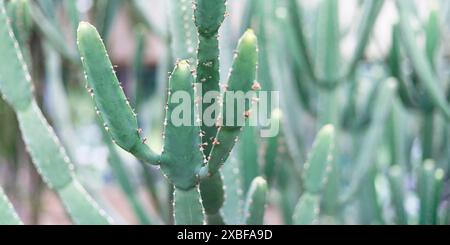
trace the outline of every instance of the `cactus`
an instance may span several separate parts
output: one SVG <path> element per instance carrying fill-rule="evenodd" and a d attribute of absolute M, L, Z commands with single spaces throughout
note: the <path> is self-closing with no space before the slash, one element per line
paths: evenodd
<path fill-rule="evenodd" d="M 261 177 L 256 177 L 252 182 L 248 191 L 244 209 L 245 224 L 250 225 L 263 225 L 265 210 L 267 195 L 267 182 Z"/>
<path fill-rule="evenodd" d="M 320 195 L 322 192 L 327 181 L 329 173 L 332 168 L 333 156 L 335 144 L 334 127 L 331 125 L 326 125 L 321 129 L 317 135 L 311 151 L 309 154 L 308 159 L 304 166 L 304 174 L 303 179 L 304 181 L 305 193 L 301 196 L 295 209 L 293 219 L 295 224 L 312 224 L 318 221 L 317 220 L 320 206 Z"/>
<path fill-rule="evenodd" d="M 158 154 L 151 150 L 140 136 L 140 132 L 135 114 L 131 108 L 117 79 L 101 38 L 95 28 L 86 22 L 81 22 L 78 29 L 77 41 L 87 81 L 87 87 L 95 102 L 97 112 L 113 141 L 119 146 L 144 162 L 160 166 L 163 173 L 175 187 L 174 198 L 174 210 L 176 224 L 203 223 L 203 206 L 198 195 L 199 178 L 204 181 L 211 181 L 214 185 L 207 187 L 221 188 L 221 178 L 217 173 L 220 167 L 225 161 L 234 145 L 241 130 L 241 126 L 221 126 L 211 143 L 212 147 L 210 154 L 205 158 L 201 140 L 203 133 L 198 126 L 175 126 L 170 117 L 180 103 L 171 97 L 179 91 L 185 91 L 192 99 L 195 91 L 192 87 L 194 81 L 188 61 L 184 60 L 178 61 L 169 79 L 169 91 L 163 137 L 164 143 L 162 153 Z M 257 48 L 256 37 L 252 31 L 247 31 L 240 40 L 228 83 L 228 90 L 248 92 L 255 88 L 255 78 L 257 62 Z M 208 13 L 202 10 L 219 5 L 200 1 L 196 4 L 196 22 L 200 36 L 207 38 L 216 38 L 221 19 L 213 26 L 204 23 L 204 18 L 208 19 Z M 214 215 L 222 205 L 220 199 L 208 197 L 218 192 L 205 190 L 208 196 L 203 198 L 205 202 L 205 210 Z M 184 217 L 180 212 L 192 206 L 196 207 L 188 212 L 194 212 L 188 217 Z M 201 64 L 206 61 L 199 57 L 199 65 L 205 69 L 210 67 Z M 191 111 L 195 111 L 195 104 L 193 99 L 189 103 Z M 194 125 L 196 119 L 193 115 L 190 119 L 190 125 Z M 199 56 L 209 50 L 203 51 L 200 41 Z M 211 80 L 211 84 L 218 88 L 218 81 Z M 220 8 L 223 13 L 225 4 L 223 0 Z M 248 103 L 244 111 L 251 110 Z M 212 53 L 219 48 L 211 47 Z M 200 75 L 201 71 L 197 71 L 197 80 Z M 218 68 L 211 72 L 218 72 Z"/>
<path fill-rule="evenodd" d="M 442 190 L 444 173 L 442 169 L 436 168 L 434 162 L 431 160 L 426 160 L 423 165 L 419 167 L 418 172 L 418 184 L 417 188 L 418 194 L 420 198 L 420 210 L 419 223 L 423 225 L 434 225 L 438 224 L 438 208 Z"/>
<path fill-rule="evenodd" d="M 32 95 L 32 90 L 31 78 L 15 37 L 8 20 L 3 0 L 0 3 L 0 48 L 6 52 L 1 56 L 3 65 L 0 69 L 0 90 L 3 97 L 13 108 L 17 116 L 24 141 L 31 156 L 36 168 L 49 187 L 57 191 L 71 217 L 76 223 L 85 224 L 106 224 L 112 221 L 99 207 L 79 183 L 73 172 L 73 167 L 65 151 L 61 146 L 51 127 L 48 124 Z"/>
<path fill-rule="evenodd" d="M 18 225 L 23 224 L 7 197 L 4 193 L 2 188 L 0 186 L 0 225 Z"/>

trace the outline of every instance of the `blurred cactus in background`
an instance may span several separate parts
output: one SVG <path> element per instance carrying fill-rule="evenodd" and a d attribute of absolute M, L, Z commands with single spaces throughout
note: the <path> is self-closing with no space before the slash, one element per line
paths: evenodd
<path fill-rule="evenodd" d="M 449 182 L 450 142 L 450 92 L 448 78 L 449 50 L 446 46 L 450 4 L 446 1 L 368 0 L 253 0 L 237 1 L 215 0 L 66 0 L 0 0 L 0 224 L 303 224 L 450 224 Z M 241 109 L 228 93 L 248 95 Z M 279 131 L 267 138 L 262 133 L 267 125 L 279 125 Z M 173 117 L 183 114 L 182 107 L 191 113 L 180 124 Z M 267 119 L 258 110 L 262 104 L 267 106 Z M 262 119 L 263 123 L 256 125 L 251 123 Z"/>

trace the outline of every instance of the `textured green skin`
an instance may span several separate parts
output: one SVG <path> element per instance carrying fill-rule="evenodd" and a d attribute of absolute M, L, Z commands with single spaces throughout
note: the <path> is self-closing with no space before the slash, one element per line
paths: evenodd
<path fill-rule="evenodd" d="M 224 185 L 225 189 L 225 198 L 221 212 L 224 220 L 226 224 L 231 225 L 238 225 L 242 224 L 243 210 L 244 203 L 243 198 L 244 200 L 243 192 L 241 184 L 241 176 L 239 167 L 239 163 L 238 158 L 232 155 L 228 158 L 226 163 L 223 168 L 222 172 Z"/>
<path fill-rule="evenodd" d="M 75 224 L 86 225 L 105 225 L 113 223 L 112 219 L 107 216 L 106 214 L 90 196 L 77 180 L 74 180 L 62 188 L 58 189 L 58 192 L 65 207 Z"/>
<path fill-rule="evenodd" d="M 250 225 L 263 225 L 264 219 L 265 210 L 265 206 L 267 201 L 267 191 L 268 193 L 267 182 L 261 177 L 257 177 L 253 180 L 247 195 L 246 202 L 244 208 L 244 214 L 245 224 Z"/>
<path fill-rule="evenodd" d="M 0 225 L 19 225 L 23 224 L 7 197 L 4 193 L 2 188 L 0 186 Z"/>
<path fill-rule="evenodd" d="M 194 126 L 175 126 L 170 118 L 175 107 L 179 106 L 179 103 L 172 103 L 171 100 L 173 94 L 179 91 L 185 91 L 190 95 L 191 101 L 189 101 L 192 112 L 194 111 L 195 104 L 193 100 L 194 90 L 192 86 L 193 82 L 193 77 L 191 73 L 189 64 L 185 61 L 179 61 L 176 65 L 169 79 L 169 93 L 164 132 L 164 147 L 162 155 L 161 169 L 176 187 L 185 190 L 195 187 L 198 182 L 197 174 L 203 163 L 204 158 L 200 148 L 201 143 L 200 132 L 200 127 Z M 192 117 L 189 122 L 194 123 L 195 118 L 192 113 Z"/>
<path fill-rule="evenodd" d="M 99 223 L 109 223 L 112 221 L 103 212 L 86 192 L 79 186 L 79 192 L 72 193 L 70 197 L 75 199 L 84 206 L 76 209 L 71 208 L 72 202 L 63 199 L 68 198 L 60 192 L 76 182 L 72 165 L 53 130 L 48 124 L 39 108 L 33 98 L 32 92 L 31 79 L 22 55 L 7 18 L 3 0 L 0 0 L 0 48 L 5 51 L 1 57 L 6 60 L 0 61 L 3 64 L 0 69 L 0 90 L 2 95 L 6 100 L 14 109 L 18 119 L 24 142 L 36 168 L 49 187 L 50 187 L 61 193 L 59 194 L 66 207 L 70 212 L 71 216 L 74 221 L 90 221 L 82 224 Z M 89 207 L 88 211 L 82 207 Z"/>
<path fill-rule="evenodd" d="M 198 33 L 202 36 L 207 38 L 212 37 L 216 35 L 224 19 L 226 8 L 226 0 L 196 0 L 194 3 L 194 7 L 195 23 L 198 29 Z"/>
<path fill-rule="evenodd" d="M 420 201 L 419 220 L 419 224 L 424 225 L 438 225 L 438 209 L 442 190 L 443 182 L 443 173 L 442 169 L 437 168 L 432 160 L 426 160 L 423 164 L 423 166 L 420 166 L 418 172 L 418 179 L 417 190 Z"/>
<path fill-rule="evenodd" d="M 228 83 L 228 91 L 241 91 L 245 93 L 251 90 L 252 85 L 255 80 L 258 56 L 257 51 L 257 39 L 252 30 L 248 30 L 239 41 L 235 58 L 232 67 Z M 215 174 L 228 157 L 230 152 L 234 146 L 241 131 L 241 126 L 227 126 L 223 125 L 218 130 L 216 138 L 219 144 L 214 145 L 209 156 L 207 167 L 207 172 L 210 174 Z M 226 117 L 223 113 L 223 122 L 226 122 Z M 224 106 L 227 102 L 225 96 L 224 101 Z M 245 110 L 250 109 L 247 106 Z"/>
<path fill-rule="evenodd" d="M 289 19 L 292 24 L 287 27 L 292 26 L 294 27 L 292 31 L 294 38 L 295 36 L 295 41 L 293 46 L 297 48 L 297 52 L 295 52 L 300 60 L 301 66 L 305 68 L 305 72 L 309 77 L 311 79 L 315 80 L 316 78 L 315 70 L 313 66 L 313 62 L 308 47 L 305 34 L 305 31 L 302 24 L 302 14 L 300 6 L 296 0 L 289 0 L 288 4 L 289 8 Z"/>
<path fill-rule="evenodd" d="M 319 211 L 320 205 L 320 197 L 317 195 L 306 193 L 300 197 L 300 198 L 298 203 L 295 208 L 293 217 L 293 221 L 295 225 L 309 225 L 314 224 L 317 222 Z"/>
<path fill-rule="evenodd" d="M 401 167 L 397 165 L 395 165 L 390 168 L 388 175 L 388 178 L 390 186 L 391 194 L 392 201 L 395 209 L 395 219 L 396 224 L 403 225 L 408 225 L 407 215 L 404 204 L 404 195 L 405 191 L 403 185 L 403 175 Z"/>
<path fill-rule="evenodd" d="M 92 93 L 100 117 L 104 123 L 111 137 L 120 147 L 136 156 L 138 159 L 151 164 L 159 164 L 160 157 L 151 150 L 140 137 L 136 116 L 131 108 L 115 74 L 104 45 L 100 36 L 93 26 L 85 22 L 81 22 L 77 32 L 77 42 L 86 76 L 87 80 L 87 85 L 92 89 Z"/>
<path fill-rule="evenodd" d="M 217 214 L 220 210 L 224 201 L 224 193 L 222 176 L 219 173 L 204 179 L 200 182 L 200 186 L 201 194 L 206 214 L 211 215 Z"/>
<path fill-rule="evenodd" d="M 279 140 L 282 138 L 278 135 L 279 136 L 269 138 L 267 141 L 267 145 L 265 150 L 264 159 L 264 174 L 269 186 L 272 186 L 272 184 L 276 175 L 277 165 L 277 157 L 279 144 Z"/>
<path fill-rule="evenodd" d="M 240 167 L 242 175 L 244 192 L 247 192 L 254 178 L 260 175 L 259 167 L 258 154 L 258 149 L 259 145 L 257 141 L 258 137 L 255 127 L 245 126 L 242 131 L 243 131 L 241 135 L 239 144 L 238 145 L 238 153 L 241 160 L 241 165 Z"/>
<path fill-rule="evenodd" d="M 174 217 L 176 225 L 201 225 L 205 224 L 204 210 L 203 209 L 200 193 L 197 187 L 186 191 L 175 188 L 174 195 Z"/>
<path fill-rule="evenodd" d="M 38 171 L 42 176 L 45 182 L 52 188 L 59 189 L 65 186 L 72 181 L 73 175 L 72 171 L 73 167 L 66 153 L 57 140 L 56 136 L 48 124 L 37 105 L 34 101 L 27 110 L 19 111 L 17 115 L 21 131 L 28 150 Z"/>
<path fill-rule="evenodd" d="M 339 26 L 338 5 L 338 0 L 325 0 L 320 3 L 319 18 L 317 23 L 318 27 L 318 41 L 317 39 L 319 50 L 317 51 L 316 70 L 318 67 L 318 79 L 327 84 L 337 83 L 337 79 L 339 78 L 339 64 L 340 56 L 339 52 L 340 40 Z"/>
<path fill-rule="evenodd" d="M 335 144 L 334 133 L 334 127 L 331 125 L 326 125 L 321 129 L 317 135 L 311 151 L 309 154 L 307 162 L 304 165 L 304 184 L 306 191 L 312 194 L 317 194 L 321 192 L 327 179 L 327 176 L 331 169 L 331 164 L 333 161 L 333 156 Z"/>
<path fill-rule="evenodd" d="M 433 71 L 432 66 L 428 60 L 426 54 L 423 52 L 421 50 L 416 43 L 414 34 L 408 21 L 409 19 L 408 6 L 405 6 L 405 1 L 396 1 L 397 5 L 400 15 L 400 27 L 402 40 L 406 51 L 411 61 L 413 67 L 421 83 L 428 96 L 429 96 L 432 103 L 438 108 L 439 108 L 448 121 L 450 118 L 450 110 L 447 103 L 445 96 L 440 86 L 437 82 L 439 81 Z"/>
<path fill-rule="evenodd" d="M 359 223 L 365 225 L 380 225 L 385 224 L 381 206 L 380 207 L 379 196 L 376 190 L 375 183 L 377 174 L 377 170 L 376 166 L 372 166 L 368 172 L 367 176 L 362 183 L 361 189 L 359 193 L 358 203 L 359 205 L 359 216 L 360 220 Z"/>
<path fill-rule="evenodd" d="M 405 106 L 410 107 L 414 107 L 415 103 L 412 97 L 412 92 L 404 80 L 402 75 L 401 66 L 401 61 L 403 58 L 401 54 L 401 36 L 399 24 L 393 25 L 392 40 L 391 49 L 389 54 L 388 61 L 391 76 L 395 77 L 398 82 L 398 93 L 400 98 Z"/>
<path fill-rule="evenodd" d="M 199 44 L 197 54 L 197 72 L 196 82 L 202 84 L 202 94 L 205 94 L 209 91 L 220 91 L 219 83 L 220 79 L 219 66 L 219 50 L 218 31 L 224 19 L 225 11 L 226 11 L 225 0 L 196 0 L 194 3 L 194 11 L 195 23 L 199 37 Z M 208 126 L 202 124 L 202 130 L 205 134 L 202 138 L 203 143 L 207 143 L 204 148 L 204 154 L 208 156 L 213 146 L 212 143 L 217 131 L 216 125 Z M 203 103 L 203 112 L 210 106 L 216 102 L 216 98 L 209 103 Z"/>
<path fill-rule="evenodd" d="M 13 32 L 9 24 L 5 24 L 8 20 L 7 14 L 3 5 L 3 1 L 1 1 L 0 14 L 0 50 L 2 50 L 2 54 L 0 58 L 0 63 L 9 65 L 0 65 L 0 88 L 3 98 L 17 111 L 24 110 L 31 104 L 32 98 L 32 89 L 31 78 L 29 75 L 28 69 L 24 63 L 23 56 L 19 49 L 19 45 L 15 39 Z"/>

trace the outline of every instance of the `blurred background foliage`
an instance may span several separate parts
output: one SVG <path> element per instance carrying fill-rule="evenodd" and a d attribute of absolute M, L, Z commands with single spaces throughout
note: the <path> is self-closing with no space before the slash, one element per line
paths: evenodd
<path fill-rule="evenodd" d="M 327 9 L 326 0 L 227 0 L 227 18 L 220 31 L 221 80 L 225 80 L 231 65 L 232 51 L 244 30 L 251 27 L 258 35 L 260 56 L 258 78 L 263 90 L 280 92 L 280 107 L 272 111 L 272 118 L 281 121 L 280 135 L 272 138 L 260 138 L 255 129 L 246 129 L 236 152 L 244 192 L 255 176 L 264 175 L 270 187 L 265 224 L 292 224 L 292 212 L 303 190 L 302 168 L 315 135 L 321 126 L 332 122 L 338 130 L 335 163 L 322 199 L 320 224 L 448 224 L 450 220 L 450 191 L 448 177 L 450 162 L 450 131 L 447 110 L 450 97 L 449 78 L 450 1 L 403 1 L 403 17 L 394 0 L 337 0 L 333 9 Z M 146 215 L 161 224 L 173 223 L 169 202 L 172 191 L 171 187 L 155 168 L 142 164 L 106 139 L 97 121 L 90 96 L 85 90 L 83 73 L 76 48 L 75 33 L 79 21 L 86 20 L 96 26 L 105 42 L 116 72 L 128 97 L 139 116 L 140 124 L 153 149 L 161 148 L 161 135 L 168 74 L 177 58 L 194 58 L 196 50 L 177 46 L 171 40 L 181 38 L 195 42 L 195 31 L 174 32 L 176 27 L 185 28 L 183 16 L 190 12 L 191 0 L 36 0 L 8 9 L 8 14 L 14 17 L 13 27 L 21 31 L 16 35 L 30 69 L 38 102 L 76 165 L 76 173 L 85 187 L 118 223 L 135 224 L 146 223 Z M 30 161 L 21 139 L 14 113 L 4 101 L 0 99 L 0 184 L 26 224 L 70 224 L 57 196 L 45 186 Z M 386 81 L 390 76 L 396 79 L 395 93 Z M 408 43 L 407 27 L 411 28 L 414 46 Z M 431 69 L 431 79 L 427 79 L 428 70 L 423 72 L 422 61 Z"/>

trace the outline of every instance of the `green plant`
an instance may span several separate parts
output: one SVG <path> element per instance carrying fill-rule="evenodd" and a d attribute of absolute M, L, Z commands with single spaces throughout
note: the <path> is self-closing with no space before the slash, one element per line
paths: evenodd
<path fill-rule="evenodd" d="M 158 154 L 153 151 L 145 144 L 145 140 L 141 139 L 136 117 L 127 100 L 114 73 L 113 68 L 99 34 L 94 27 L 86 23 L 81 23 L 78 29 L 78 45 L 87 80 L 88 90 L 94 98 L 97 112 L 114 142 L 122 148 L 146 163 L 160 166 L 165 175 L 175 187 L 174 198 L 174 212 L 176 224 L 200 224 L 204 222 L 203 205 L 206 210 L 213 209 L 209 214 L 215 215 L 223 204 L 212 203 L 217 202 L 217 198 L 210 199 L 208 195 L 218 195 L 215 191 L 203 191 L 204 204 L 202 205 L 198 186 L 199 180 L 208 181 L 218 188 L 222 188 L 220 175 L 218 171 L 220 167 L 226 160 L 237 139 L 240 132 L 240 127 L 221 126 L 203 127 L 202 130 L 197 126 L 175 126 L 169 118 L 178 103 L 172 102 L 171 95 L 178 91 L 186 91 L 192 99 L 189 103 L 193 112 L 195 105 L 193 84 L 194 80 L 188 61 L 178 61 L 169 79 L 169 91 L 163 137 L 164 143 L 162 153 Z M 218 52 L 217 31 L 222 21 L 225 10 L 225 1 L 196 1 L 195 14 L 200 40 L 197 74 L 197 81 L 203 84 L 204 93 L 211 91 L 219 91 L 218 70 Z M 241 91 L 246 92 L 251 90 L 255 81 L 257 57 L 257 45 L 256 37 L 250 29 L 243 36 L 239 42 L 227 87 L 229 91 Z M 211 16 L 218 19 L 211 23 Z M 190 118 L 193 125 L 196 118 Z M 192 215 L 183 216 L 186 212 Z M 250 109 L 248 104 L 245 112 Z"/>

